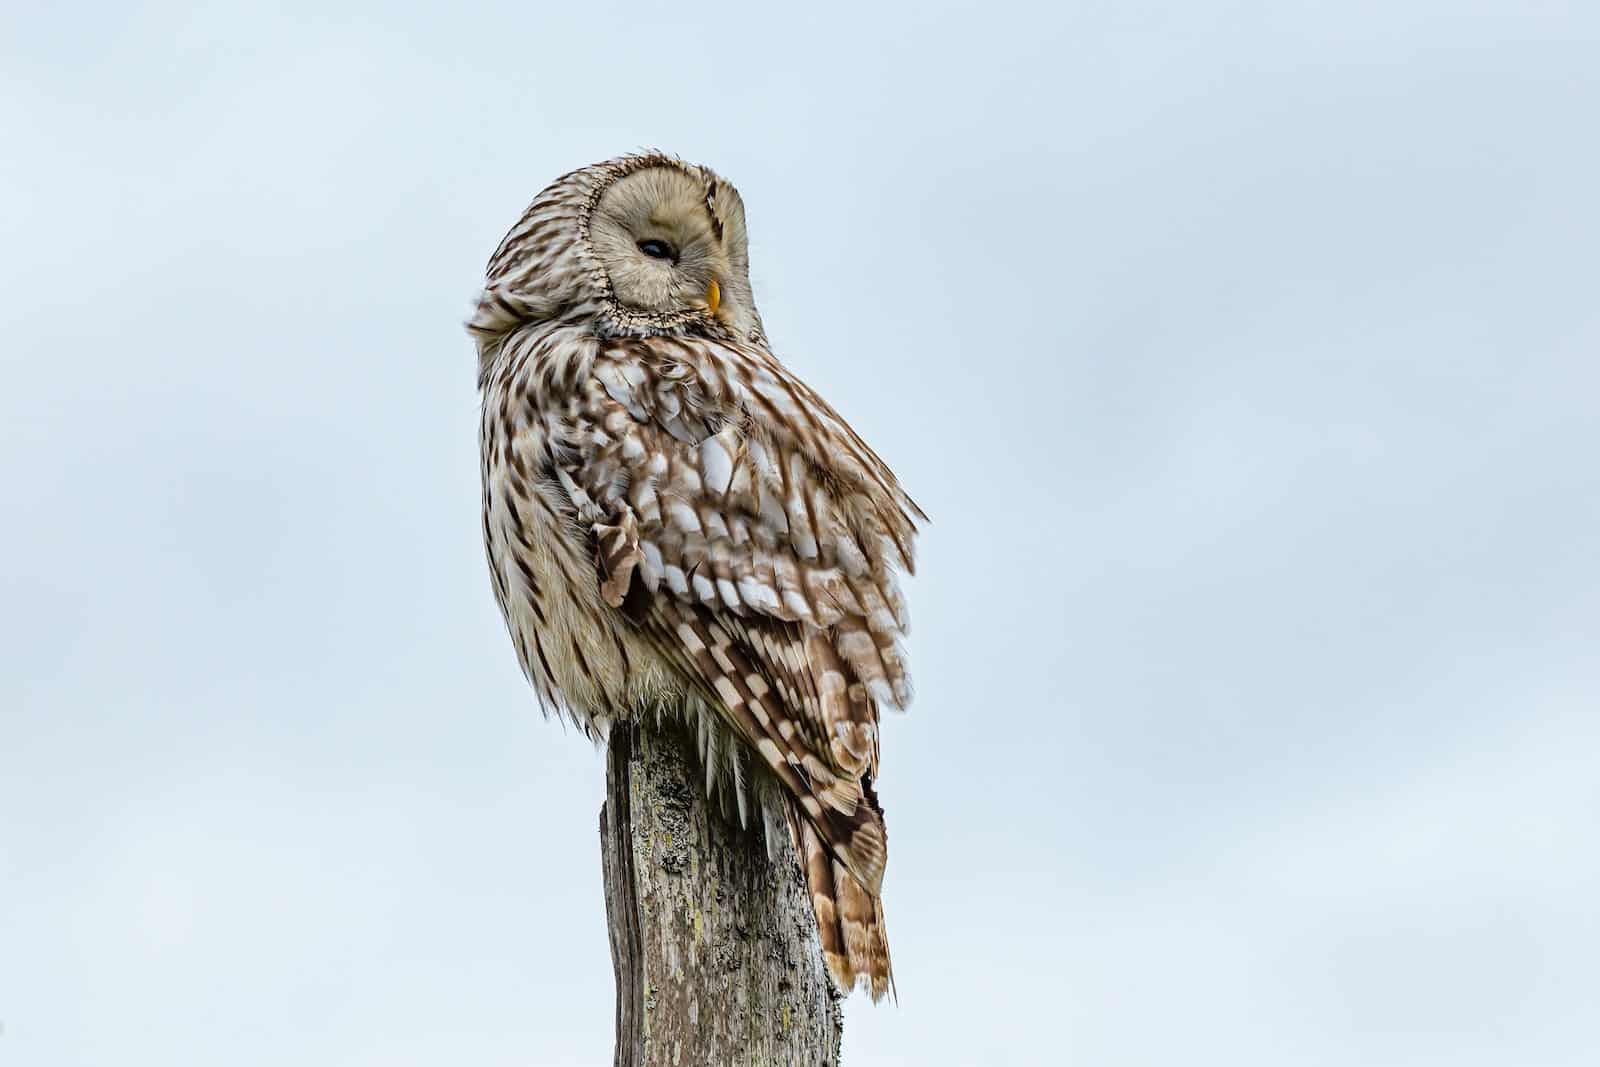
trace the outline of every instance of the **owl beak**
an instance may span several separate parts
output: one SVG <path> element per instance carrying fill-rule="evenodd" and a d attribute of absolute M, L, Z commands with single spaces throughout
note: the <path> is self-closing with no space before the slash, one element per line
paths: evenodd
<path fill-rule="evenodd" d="M 720 305 L 720 288 L 716 279 L 711 279 L 709 283 L 705 296 L 706 305 L 710 314 L 715 315 Z"/>

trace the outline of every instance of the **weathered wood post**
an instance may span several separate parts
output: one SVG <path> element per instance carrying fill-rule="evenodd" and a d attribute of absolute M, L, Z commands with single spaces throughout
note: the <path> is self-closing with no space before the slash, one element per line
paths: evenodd
<path fill-rule="evenodd" d="M 609 744 L 607 797 L 600 818 L 606 903 L 617 990 L 615 1064 L 619 1067 L 717 1067 L 752 1064 L 835 1067 L 843 1027 L 840 1006 L 826 975 L 808 891 L 788 832 L 773 834 L 771 860 L 759 828 L 742 829 L 708 804 L 690 738 L 673 724 L 652 720 L 640 726 L 614 728 Z"/>

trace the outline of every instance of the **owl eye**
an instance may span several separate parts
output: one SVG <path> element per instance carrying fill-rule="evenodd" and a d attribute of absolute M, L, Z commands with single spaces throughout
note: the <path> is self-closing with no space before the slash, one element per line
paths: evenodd
<path fill-rule="evenodd" d="M 655 239 L 646 239 L 638 241 L 637 246 L 645 255 L 654 258 L 676 262 L 677 254 L 674 248 L 666 242 Z"/>

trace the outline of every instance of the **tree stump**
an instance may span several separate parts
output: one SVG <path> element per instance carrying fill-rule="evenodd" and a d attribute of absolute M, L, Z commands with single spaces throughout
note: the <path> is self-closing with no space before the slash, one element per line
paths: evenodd
<path fill-rule="evenodd" d="M 780 813 L 767 813 L 778 832 L 769 834 L 772 859 L 761 830 L 762 812 L 750 812 L 751 828 L 742 828 L 708 803 L 692 741 L 675 723 L 652 720 L 642 725 L 614 727 L 608 747 L 607 794 L 600 819 L 606 904 L 617 991 L 615 1064 L 619 1067 L 716 1067 L 751 1064 L 836 1067 L 842 1032 L 841 1006 L 825 972 L 812 906 L 794 846 Z"/>

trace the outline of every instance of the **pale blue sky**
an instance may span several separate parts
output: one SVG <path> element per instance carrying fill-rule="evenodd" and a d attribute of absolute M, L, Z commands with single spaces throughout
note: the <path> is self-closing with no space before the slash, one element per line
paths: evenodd
<path fill-rule="evenodd" d="M 18 1066 L 609 1064 L 613 1005 L 595 832 L 604 765 L 583 741 L 540 719 L 494 608 L 478 541 L 473 351 L 461 327 L 488 254 L 531 196 L 567 168 L 656 146 L 717 167 L 749 204 L 756 292 L 777 350 L 854 421 L 934 518 L 911 591 L 918 703 L 888 726 L 882 787 L 892 832 L 887 906 L 901 1005 L 848 1004 L 847 1064 L 1589 1065 L 1600 1061 L 1600 655 L 1600 138 L 1600 13 L 1581 4 L 991 4 L 970 6 L 498 6 L 15 6 L 0 18 L 0 473 L 10 505 L 0 534 L 0 1063 Z"/>

